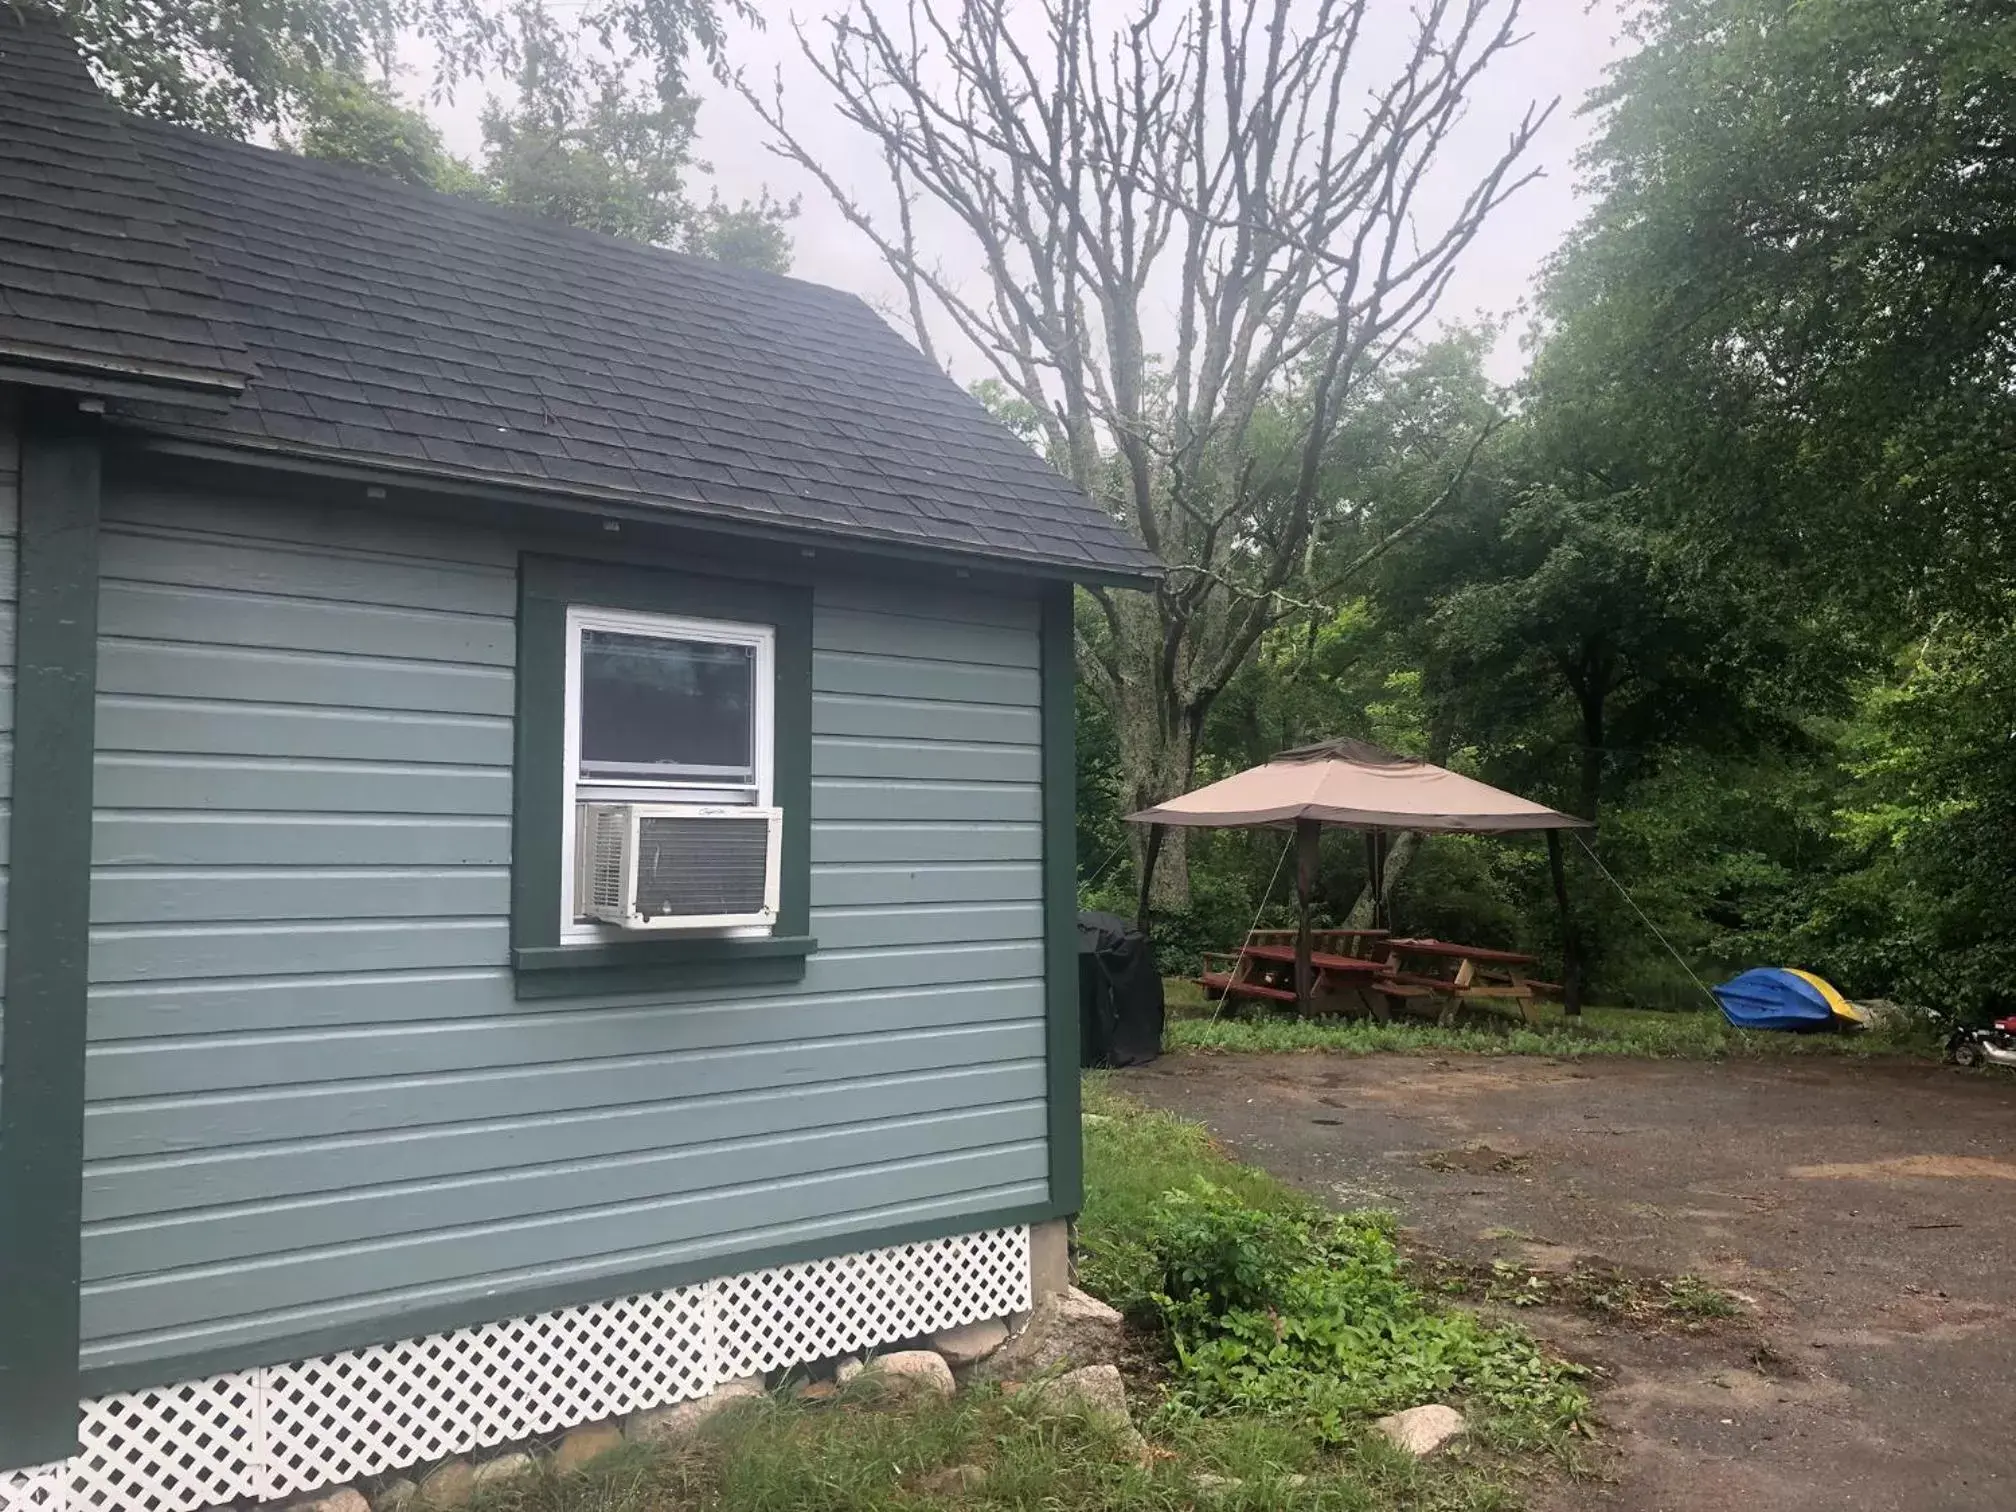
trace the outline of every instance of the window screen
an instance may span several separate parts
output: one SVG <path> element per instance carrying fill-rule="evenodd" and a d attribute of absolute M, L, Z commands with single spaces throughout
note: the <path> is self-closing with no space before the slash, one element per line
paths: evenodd
<path fill-rule="evenodd" d="M 715 780 L 743 784 L 755 781 L 755 649 L 750 646 L 583 628 L 580 651 L 580 778 L 589 781 Z"/>

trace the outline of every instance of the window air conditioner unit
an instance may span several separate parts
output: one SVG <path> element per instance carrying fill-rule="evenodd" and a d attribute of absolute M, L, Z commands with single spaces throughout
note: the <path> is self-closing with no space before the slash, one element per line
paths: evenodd
<path fill-rule="evenodd" d="M 595 803 L 581 805 L 586 916 L 634 930 L 715 930 L 774 926 L 777 919 L 782 811 L 773 807 Z"/>

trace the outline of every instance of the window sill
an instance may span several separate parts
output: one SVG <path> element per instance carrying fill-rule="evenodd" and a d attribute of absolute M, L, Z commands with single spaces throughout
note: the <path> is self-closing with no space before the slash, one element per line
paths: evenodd
<path fill-rule="evenodd" d="M 800 980 L 807 959 L 818 947 L 811 936 L 772 936 L 755 938 L 645 939 L 515 948 L 513 952 L 515 995 L 519 1000 L 776 984 Z"/>

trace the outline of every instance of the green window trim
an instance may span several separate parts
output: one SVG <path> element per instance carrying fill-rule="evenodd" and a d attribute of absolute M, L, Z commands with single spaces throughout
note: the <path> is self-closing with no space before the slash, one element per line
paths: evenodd
<path fill-rule="evenodd" d="M 1082 1038 L 1078 961 L 1077 898 L 1075 711 L 1076 707 L 1075 589 L 1068 583 L 1048 587 L 1040 606 L 1041 742 L 1046 1008 L 1046 1054 L 1051 1216 L 1075 1216 L 1082 1208 L 1083 1178 L 1080 1061 Z"/>
<path fill-rule="evenodd" d="M 520 560 L 512 862 L 512 953 L 516 994 L 520 999 L 780 983 L 799 979 L 817 942 L 810 936 L 812 595 L 808 585 L 527 553 Z M 565 943 L 561 935 L 567 610 L 576 605 L 672 616 L 774 625 L 772 802 L 783 811 L 778 922 L 769 937 L 741 939 L 660 935 L 618 940 Z"/>
<path fill-rule="evenodd" d="M 20 455 L 15 717 L 10 865 L 18 884 L 8 890 L 4 1062 L 0 1062 L 0 1470 L 69 1458 L 78 1448 L 82 1169 L 96 677 L 101 448 L 96 428 L 54 402 L 23 407 Z"/>

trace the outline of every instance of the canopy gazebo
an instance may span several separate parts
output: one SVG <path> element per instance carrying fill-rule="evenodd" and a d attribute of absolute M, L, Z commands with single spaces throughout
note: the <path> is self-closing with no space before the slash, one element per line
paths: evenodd
<path fill-rule="evenodd" d="M 1564 1007 L 1569 1014 L 1580 1013 L 1579 969 L 1568 907 L 1560 831 L 1592 827 L 1590 823 L 1429 763 L 1346 737 L 1284 751 L 1267 762 L 1130 816 L 1130 822 L 1207 828 L 1294 827 L 1298 916 L 1295 980 L 1298 1005 L 1307 1011 L 1312 973 L 1310 909 L 1323 824 L 1361 831 L 1366 835 L 1368 882 L 1377 926 L 1386 924 L 1384 869 L 1390 836 L 1399 832 L 1498 834 L 1543 830 L 1547 837 L 1551 876 L 1563 923 Z"/>

